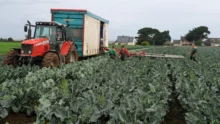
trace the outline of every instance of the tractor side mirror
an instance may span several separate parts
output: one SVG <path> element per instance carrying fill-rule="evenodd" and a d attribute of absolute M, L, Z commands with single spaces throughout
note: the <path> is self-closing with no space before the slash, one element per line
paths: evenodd
<path fill-rule="evenodd" d="M 28 30 L 26 24 L 24 27 L 24 32 L 28 32 L 26 31 Z"/>

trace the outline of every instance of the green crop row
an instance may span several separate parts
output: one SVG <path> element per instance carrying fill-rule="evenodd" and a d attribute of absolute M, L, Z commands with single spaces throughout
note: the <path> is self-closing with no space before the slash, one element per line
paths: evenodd
<path fill-rule="evenodd" d="M 186 57 L 183 59 L 168 59 L 140 57 L 133 57 L 129 60 L 125 61 L 115 60 L 111 60 L 108 55 L 98 57 L 88 60 L 66 65 L 59 69 L 54 69 L 46 68 L 40 69 L 37 67 L 29 67 L 25 66 L 16 68 L 5 66 L 0 66 L 0 118 L 4 119 L 13 112 L 20 113 L 25 113 L 30 116 L 36 112 L 36 123 L 54 123 L 59 124 L 63 123 L 68 124 L 78 124 L 82 123 L 89 124 L 116 124 L 120 123 L 129 124 L 146 124 L 144 123 L 156 124 L 161 122 L 170 123 L 176 119 L 180 124 L 185 122 L 189 124 L 199 123 L 200 124 L 213 123 L 220 120 L 220 88 L 220 77 L 219 79 L 220 70 L 219 57 L 220 49 L 198 47 L 198 62 L 191 61 L 186 53 L 190 52 L 190 47 L 161 47 L 154 49 L 147 49 L 147 53 L 163 53 L 181 55 Z"/>

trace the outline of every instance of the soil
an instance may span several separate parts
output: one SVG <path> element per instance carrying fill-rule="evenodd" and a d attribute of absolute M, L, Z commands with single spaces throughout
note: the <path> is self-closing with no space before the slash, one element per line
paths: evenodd
<path fill-rule="evenodd" d="M 160 123 L 162 124 L 186 124 L 185 116 L 186 110 L 184 110 L 184 109 L 177 98 L 176 96 L 172 101 L 168 102 L 169 106 L 169 112 L 165 115 L 164 119 L 165 120 Z"/>
<path fill-rule="evenodd" d="M 168 101 L 169 109 L 168 113 L 165 115 L 164 119 L 165 120 L 160 123 L 162 124 L 186 124 L 185 115 L 185 113 L 188 111 L 184 109 L 180 103 L 178 99 L 179 94 L 178 93 L 176 90 L 175 85 L 176 80 L 177 80 L 175 76 L 173 76 L 173 72 L 171 68 L 171 65 L 169 64 L 167 64 L 168 69 L 171 70 L 171 74 L 169 74 L 167 75 L 172 83 L 172 85 L 173 86 L 169 87 L 172 91 L 171 95 L 170 96 L 172 100 L 170 101 Z"/>
<path fill-rule="evenodd" d="M 33 116 L 29 117 L 22 113 L 11 113 L 2 121 L 0 121 L 0 124 L 5 124 L 7 122 L 10 124 L 33 124 L 35 122 L 36 118 L 36 116 Z"/>

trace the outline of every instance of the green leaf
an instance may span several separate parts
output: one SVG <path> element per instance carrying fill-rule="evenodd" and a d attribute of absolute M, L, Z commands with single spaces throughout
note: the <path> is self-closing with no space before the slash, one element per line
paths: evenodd
<path fill-rule="evenodd" d="M 0 117 L 4 119 L 6 116 L 7 118 L 8 112 L 5 108 L 0 107 Z"/>
<path fill-rule="evenodd" d="M 21 105 L 15 106 L 17 105 L 12 105 L 12 108 L 15 113 L 18 113 L 22 107 Z"/>
<path fill-rule="evenodd" d="M 90 118 L 89 122 L 97 122 L 98 118 L 101 117 L 101 113 L 97 110 L 96 109 L 93 113 L 93 114 Z"/>
<path fill-rule="evenodd" d="M 9 108 L 11 105 L 11 100 L 0 100 L 0 106 L 2 106 L 4 108 Z"/>
<path fill-rule="evenodd" d="M 49 100 L 44 98 L 40 98 L 39 101 L 41 105 L 42 109 L 43 110 L 51 106 L 51 104 Z"/>

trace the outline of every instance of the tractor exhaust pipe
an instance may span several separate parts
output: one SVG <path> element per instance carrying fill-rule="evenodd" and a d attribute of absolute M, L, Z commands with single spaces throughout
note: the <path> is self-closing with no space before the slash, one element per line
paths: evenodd
<path fill-rule="evenodd" d="M 27 38 L 30 39 L 31 39 L 31 23 L 28 21 L 27 21 L 29 26 L 28 33 L 28 34 Z"/>
<path fill-rule="evenodd" d="M 24 31 L 27 32 L 28 32 L 27 39 L 31 39 L 31 32 L 32 34 L 31 26 L 32 26 L 30 22 L 31 21 L 26 21 L 29 23 L 24 26 Z M 28 24 L 28 28 L 27 26 Z"/>

